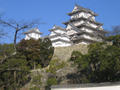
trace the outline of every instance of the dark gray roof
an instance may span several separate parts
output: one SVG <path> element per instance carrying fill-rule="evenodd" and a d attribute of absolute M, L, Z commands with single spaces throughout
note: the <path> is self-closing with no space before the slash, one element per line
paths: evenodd
<path fill-rule="evenodd" d="M 87 8 L 84 8 L 76 4 L 75 6 L 76 6 L 78 10 L 77 11 L 73 11 L 70 13 L 67 14 L 70 15 L 70 16 L 79 12 L 86 12 L 92 14 L 94 16 L 98 16 L 96 13 L 91 10 Z"/>
<path fill-rule="evenodd" d="M 86 20 L 90 22 L 95 24 L 103 26 L 102 25 L 104 24 L 91 20 L 86 19 L 88 18 L 80 17 L 82 18 L 70 19 L 69 21 L 65 22 L 62 23 L 66 25 L 68 24 L 75 21 Z"/>
<path fill-rule="evenodd" d="M 40 38 L 43 38 L 41 39 L 49 38 L 51 38 L 47 35 Z"/>
<path fill-rule="evenodd" d="M 105 36 L 98 33 L 91 33 L 84 31 L 80 32 L 77 33 L 78 36 L 83 35 L 89 35 L 91 37 L 96 37 L 97 36 L 103 38 L 101 39 L 105 39 Z"/>
<path fill-rule="evenodd" d="M 59 26 L 55 25 L 53 27 L 55 28 L 48 30 L 51 31 L 59 29 L 65 31 L 67 30 Z"/>
<path fill-rule="evenodd" d="M 92 30 L 96 31 L 100 33 L 104 33 L 103 34 L 107 33 L 107 32 L 103 30 L 99 30 L 90 26 L 88 26 L 85 24 L 80 24 L 82 25 L 78 25 L 77 28 L 80 28 L 85 27 Z"/>
<path fill-rule="evenodd" d="M 26 32 L 23 33 L 26 34 L 32 33 L 43 34 L 39 31 L 36 31 L 39 29 L 35 28 L 34 28 Z"/>
<path fill-rule="evenodd" d="M 61 37 L 65 36 L 63 37 L 69 37 L 66 35 L 56 34 L 58 35 L 49 36 L 49 38 L 53 38 L 59 36 L 63 36 Z"/>
<path fill-rule="evenodd" d="M 94 43 L 95 42 L 99 42 L 96 40 L 89 39 L 81 36 L 79 36 L 71 40 L 74 42 L 80 42 L 84 41 Z"/>
<path fill-rule="evenodd" d="M 92 83 L 80 84 L 76 84 L 62 85 L 54 85 L 50 87 L 52 88 L 80 88 L 93 87 L 98 87 L 111 86 L 116 86 L 120 85 L 120 82 L 105 82 L 103 83 Z"/>

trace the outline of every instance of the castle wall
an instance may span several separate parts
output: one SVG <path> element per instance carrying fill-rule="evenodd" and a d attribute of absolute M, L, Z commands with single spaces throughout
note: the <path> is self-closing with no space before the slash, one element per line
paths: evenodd
<path fill-rule="evenodd" d="M 67 33 L 65 31 L 62 30 L 59 30 L 59 29 L 57 30 L 57 29 L 54 31 L 51 32 L 50 36 L 52 36 L 52 35 L 56 35 L 56 33 L 59 33 L 59 34 L 64 34 L 64 33 Z M 56 33 L 55 32 L 56 32 Z"/>
<path fill-rule="evenodd" d="M 97 87 L 82 87 L 84 88 L 80 87 L 68 88 L 63 88 L 65 87 L 59 88 L 53 88 L 50 90 L 120 90 L 120 84 L 119 86 L 115 85 L 117 86 L 109 86 Z"/>
<path fill-rule="evenodd" d="M 55 40 L 60 39 L 67 41 L 70 41 L 69 38 L 68 38 L 65 36 L 57 36 L 53 38 L 51 38 L 51 41 Z"/>
<path fill-rule="evenodd" d="M 57 47 L 64 47 L 71 46 L 71 43 L 67 43 L 60 41 L 56 41 L 58 42 L 54 42 L 53 41 L 52 46 Z"/>
<path fill-rule="evenodd" d="M 69 59 L 70 58 L 73 51 L 79 51 L 84 54 L 88 52 L 88 48 L 86 47 L 89 45 L 85 44 L 77 44 L 75 45 L 74 45 L 66 47 L 55 47 L 54 52 L 53 59 L 56 58 L 60 59 L 61 60 L 65 60 L 65 61 Z"/>
<path fill-rule="evenodd" d="M 87 18 L 91 16 L 91 18 L 94 22 L 95 21 L 95 17 L 90 14 L 91 13 L 80 12 L 78 13 L 77 13 L 71 16 L 71 19 L 78 18 L 83 18 L 81 17 L 86 18 Z"/>

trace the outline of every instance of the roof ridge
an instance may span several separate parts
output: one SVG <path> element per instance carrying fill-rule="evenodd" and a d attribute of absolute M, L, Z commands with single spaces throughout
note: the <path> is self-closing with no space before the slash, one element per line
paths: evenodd
<path fill-rule="evenodd" d="M 42 34 L 42 32 L 39 32 L 41 31 L 37 28 L 33 28 L 29 30 L 23 33 L 25 34 L 34 32 L 37 33 Z"/>

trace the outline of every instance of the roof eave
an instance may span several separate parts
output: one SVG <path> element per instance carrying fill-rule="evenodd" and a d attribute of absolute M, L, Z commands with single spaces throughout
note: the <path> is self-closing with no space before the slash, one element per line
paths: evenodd
<path fill-rule="evenodd" d="M 98 16 L 98 14 L 88 11 L 82 10 L 78 11 L 76 11 L 68 13 L 66 14 L 70 16 L 79 12 L 88 12 L 95 16 Z"/>

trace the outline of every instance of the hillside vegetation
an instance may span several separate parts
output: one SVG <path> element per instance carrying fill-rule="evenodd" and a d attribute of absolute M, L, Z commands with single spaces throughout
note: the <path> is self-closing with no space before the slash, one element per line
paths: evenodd
<path fill-rule="evenodd" d="M 88 45 L 78 44 L 80 45 L 75 45 L 68 47 L 59 47 L 54 49 L 52 46 L 51 41 L 47 38 L 44 40 L 26 40 L 28 41 L 23 40 L 19 43 L 17 45 L 17 53 L 11 57 L 7 58 L 4 62 L 0 64 L 0 89 L 9 90 L 17 90 L 20 88 L 29 88 L 29 90 L 40 90 L 38 89 L 44 90 L 46 86 L 49 89 L 51 85 L 70 84 L 89 83 L 98 82 L 96 83 L 103 82 L 108 82 L 108 81 L 112 82 L 116 81 L 120 81 L 120 35 L 116 35 L 112 36 L 109 36 L 106 40 L 113 43 L 109 45 L 105 42 L 99 43 L 95 43 Z M 14 49 L 12 44 L 2 44 L 4 45 L 0 45 L 0 52 L 1 50 L 0 56 L 0 60 L 4 57 L 9 56 L 12 51 L 13 53 Z"/>

